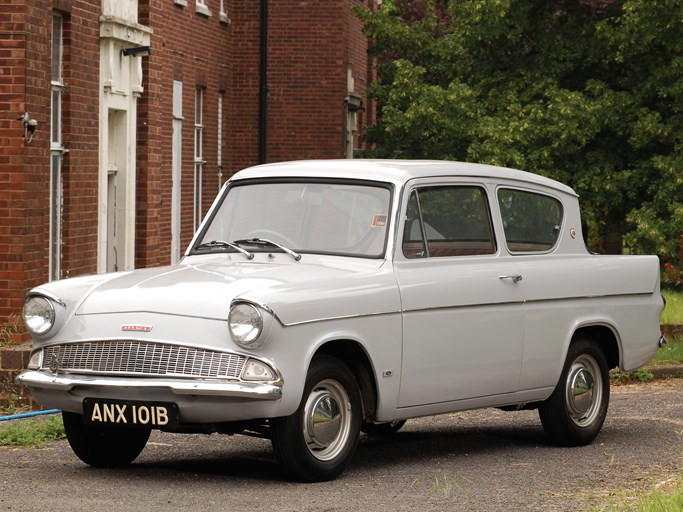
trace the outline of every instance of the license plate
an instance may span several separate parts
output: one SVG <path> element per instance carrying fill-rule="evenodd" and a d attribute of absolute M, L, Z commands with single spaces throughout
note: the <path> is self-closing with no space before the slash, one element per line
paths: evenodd
<path fill-rule="evenodd" d="M 172 429 L 178 425 L 179 421 L 178 407 L 175 403 L 167 402 L 153 402 L 120 400 L 85 398 L 83 402 L 84 419 L 87 424 L 97 425 L 96 424 L 127 427 Z"/>

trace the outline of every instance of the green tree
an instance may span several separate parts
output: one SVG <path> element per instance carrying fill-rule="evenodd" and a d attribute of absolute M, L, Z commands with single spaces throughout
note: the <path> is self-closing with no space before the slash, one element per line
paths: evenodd
<path fill-rule="evenodd" d="M 655 253 L 672 260 L 677 252 L 679 235 L 683 232 L 683 1 L 669 0 L 384 0 L 379 9 L 357 8 L 378 63 L 378 78 L 367 91 L 380 105 L 377 123 L 367 129 L 368 140 L 374 144 L 373 156 L 399 158 L 439 158 L 482 162 L 524 169 L 566 182 L 581 195 L 590 248 L 603 252 L 620 252 L 623 240 L 637 252 Z"/>

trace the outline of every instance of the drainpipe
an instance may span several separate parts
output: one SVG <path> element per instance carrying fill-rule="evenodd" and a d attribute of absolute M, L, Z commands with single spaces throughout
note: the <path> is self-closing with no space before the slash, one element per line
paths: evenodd
<path fill-rule="evenodd" d="M 261 17 L 260 22 L 260 72 L 259 95 L 259 163 L 266 163 L 267 128 L 268 84 L 267 85 L 268 53 L 268 0 L 260 0 Z"/>

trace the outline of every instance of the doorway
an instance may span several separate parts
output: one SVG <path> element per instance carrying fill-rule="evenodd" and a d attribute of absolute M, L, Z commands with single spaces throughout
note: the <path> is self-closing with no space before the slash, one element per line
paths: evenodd
<path fill-rule="evenodd" d="M 128 166 L 127 145 L 128 135 L 127 112 L 122 110 L 109 109 L 108 117 L 107 164 L 106 223 L 106 272 L 114 272 L 126 269 L 125 256 L 127 252 L 127 244 L 133 233 L 128 233 L 128 223 L 126 218 L 132 199 L 127 196 L 129 171 Z"/>

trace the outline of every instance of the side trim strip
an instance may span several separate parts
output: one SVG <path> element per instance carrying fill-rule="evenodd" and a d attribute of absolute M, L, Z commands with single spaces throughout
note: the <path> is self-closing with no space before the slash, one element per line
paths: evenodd
<path fill-rule="evenodd" d="M 277 318 L 284 327 L 288 327 L 309 324 L 326 321 L 334 321 L 355 318 L 359 318 L 426 312 L 461 309 L 477 307 L 479 308 L 530 304 L 545 303 L 553 303 L 565 301 L 577 301 L 603 299 L 615 297 L 646 297 L 654 294 L 650 292 L 642 292 L 640 293 L 618 294 L 611 294 L 584 296 L 579 296 L 512 301 L 489 303 L 477 303 L 458 305 L 451 305 L 399 310 L 390 311 L 375 313 L 332 316 L 288 323 L 283 323 L 279 317 Z"/>

